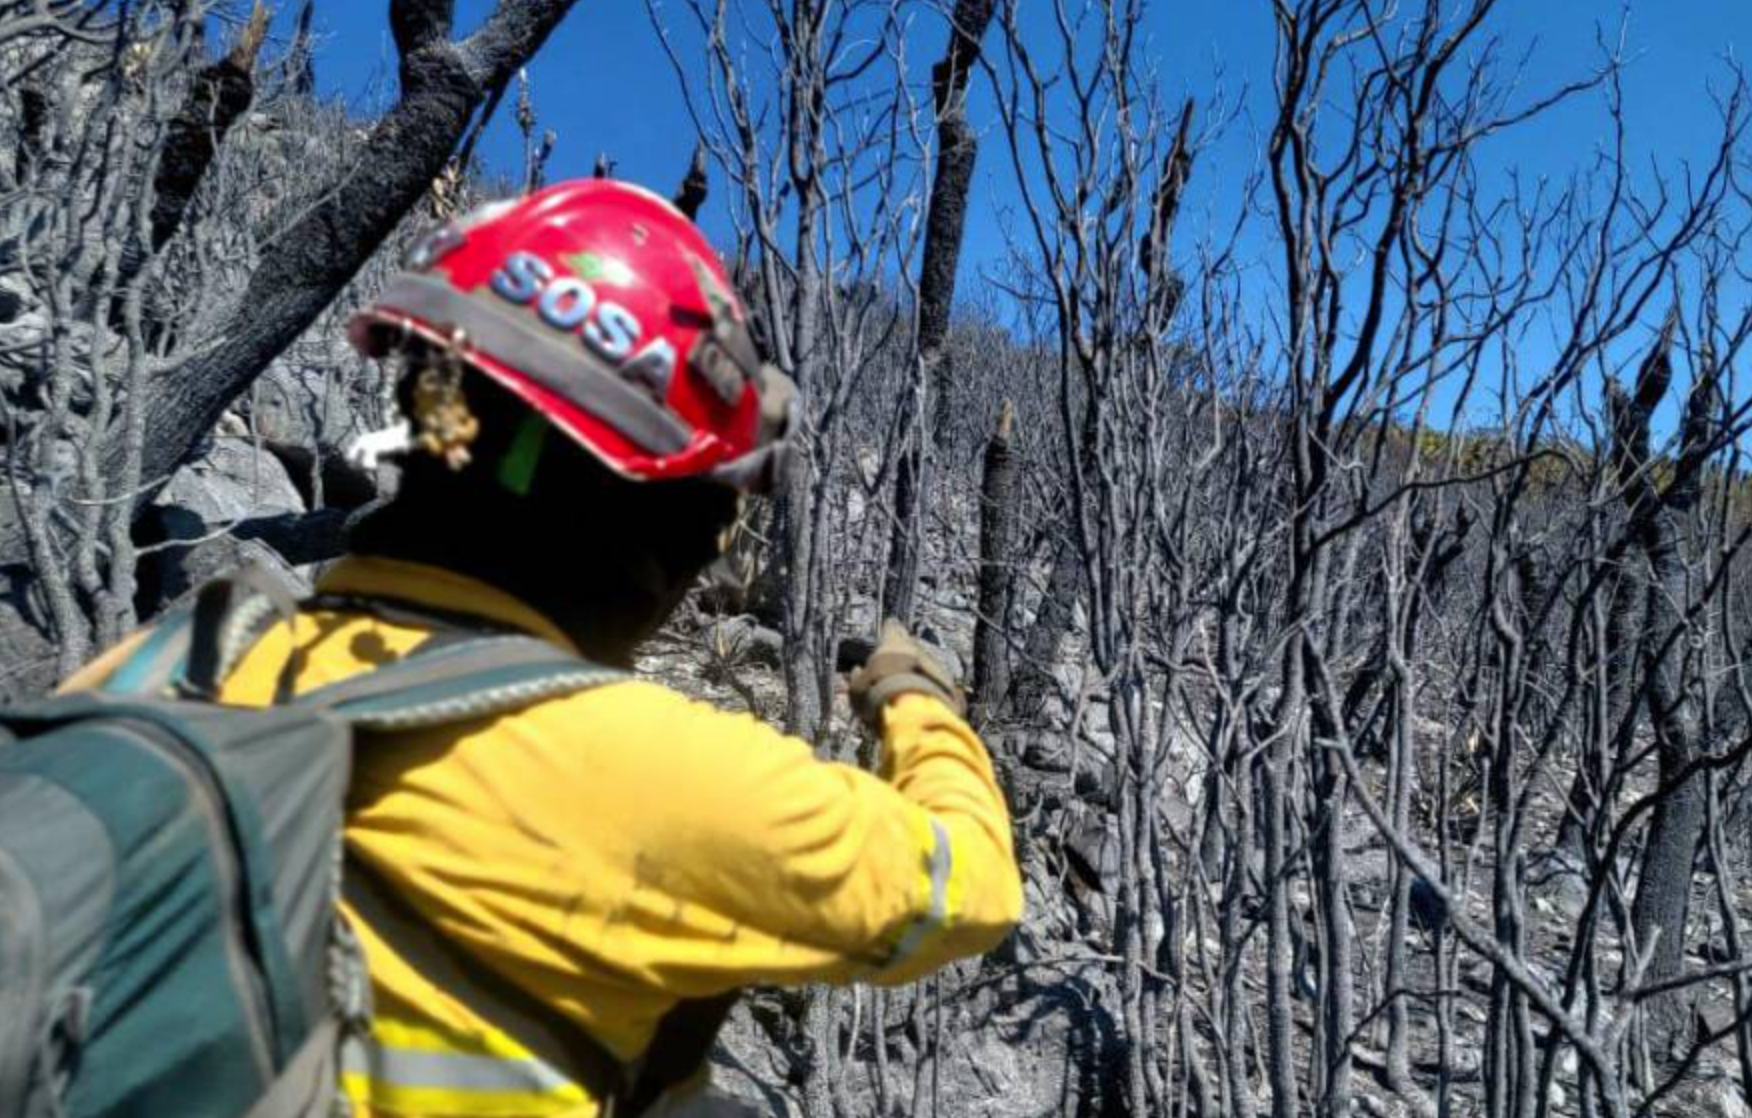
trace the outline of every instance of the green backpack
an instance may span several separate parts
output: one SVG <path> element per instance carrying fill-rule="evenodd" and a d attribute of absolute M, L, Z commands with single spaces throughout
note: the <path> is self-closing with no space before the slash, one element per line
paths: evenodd
<path fill-rule="evenodd" d="M 396 663 L 291 700 L 286 677 L 277 704 L 259 711 L 216 704 L 218 684 L 260 635 L 293 608 L 260 574 L 248 572 L 203 588 L 191 609 L 162 621 L 102 689 L 0 711 L 0 1116 L 69 1118 L 173 1115 L 224 1118 L 330 1114 L 336 1099 L 336 1051 L 343 1034 L 368 1016 L 368 988 L 355 944 L 334 911 L 341 884 L 343 803 L 355 739 L 486 717 L 621 677 L 532 637 L 442 632 Z"/>

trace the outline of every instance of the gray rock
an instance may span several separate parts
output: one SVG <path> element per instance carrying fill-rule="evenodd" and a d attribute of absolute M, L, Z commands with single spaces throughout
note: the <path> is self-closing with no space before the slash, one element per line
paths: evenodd
<path fill-rule="evenodd" d="M 922 986 L 886 992 L 884 1018 L 891 1061 L 888 1084 L 890 1114 L 929 1113 L 1007 1118 L 1014 1115 L 1101 1113 L 1098 1108 L 1077 1109 L 1077 1101 L 1110 1090 L 1102 1082 L 1102 1065 L 1112 1050 L 1113 1021 L 1109 1006 L 1118 1005 L 1118 992 L 1110 974 L 1100 965 L 1022 967 L 1001 980 L 963 963 L 941 977 L 943 1028 L 940 1034 L 939 1098 L 911 1108 L 915 1054 L 908 1020 Z M 808 1059 L 792 1022 L 758 1019 L 775 1013 L 770 994 L 745 1000 L 730 1019 L 713 1054 L 714 1088 L 769 1118 L 789 1118 L 806 1114 L 797 1079 Z M 856 1061 L 845 1065 L 854 1114 L 877 1115 L 868 1050 L 861 1045 Z M 859 1036 L 870 1036 L 868 994 L 862 996 Z M 842 1023 L 850 1023 L 850 1005 L 843 1007 Z"/>
<path fill-rule="evenodd" d="M 965 684 L 970 677 L 967 665 L 955 651 L 936 639 L 934 632 L 930 638 L 925 638 L 922 642 L 930 653 L 949 674 L 953 678 Z"/>
<path fill-rule="evenodd" d="M 1553 905 L 1568 919 L 1578 918 L 1586 905 L 1589 893 L 1590 875 L 1582 856 L 1560 847 L 1534 849 L 1527 861 L 1526 875 L 1535 904 Z"/>
<path fill-rule="evenodd" d="M 712 1082 L 714 1091 L 752 1109 L 764 1118 L 781 1118 L 802 1114 L 801 1102 L 790 1098 L 784 1093 L 789 1075 L 784 1054 L 754 1017 L 749 999 L 744 997 L 725 1024 L 712 1055 Z"/>
<path fill-rule="evenodd" d="M 215 439 L 205 455 L 183 468 L 165 487 L 155 504 L 187 510 L 211 527 L 258 516 L 305 511 L 302 498 L 282 465 L 269 453 L 257 450 L 248 440 L 224 437 Z"/>
<path fill-rule="evenodd" d="M 1070 744 L 1064 734 L 1037 727 L 1026 726 L 1012 734 L 1013 748 L 1025 766 L 1040 772 L 1059 774 L 1069 773 L 1071 768 L 1071 753 Z"/>
<path fill-rule="evenodd" d="M 145 552 L 141 559 L 139 609 L 143 619 L 154 615 L 212 577 L 250 562 L 259 562 L 282 575 L 294 587 L 306 588 L 309 580 L 268 546 L 231 535 L 246 520 L 305 512 L 302 497 L 278 459 L 243 439 L 217 437 L 203 457 L 185 467 L 166 485 L 138 530 Z"/>
<path fill-rule="evenodd" d="M 1120 845 L 1117 831 L 1118 821 L 1104 812 L 1090 811 L 1084 813 L 1081 821 L 1072 832 L 1066 843 L 1067 853 L 1087 878 L 1091 887 L 1107 890 L 1116 883 L 1120 867 Z"/>

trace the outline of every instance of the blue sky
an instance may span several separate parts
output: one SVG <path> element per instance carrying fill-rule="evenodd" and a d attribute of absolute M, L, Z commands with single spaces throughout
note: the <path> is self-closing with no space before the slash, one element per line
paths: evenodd
<path fill-rule="evenodd" d="M 1587 72 L 1599 57 L 1597 34 L 1615 36 L 1623 19 L 1631 59 L 1624 83 L 1631 162 L 1677 176 L 1712 155 L 1717 123 L 1709 86 L 1725 78 L 1723 58 L 1752 45 L 1752 5 L 1742 0 L 1629 0 L 1627 5 L 1579 0 L 1505 0 L 1493 25 L 1509 58 L 1525 58 L 1524 87 L 1528 97 Z M 582 0 L 530 68 L 541 125 L 559 133 L 549 178 L 587 174 L 600 152 L 616 160 L 617 174 L 668 193 L 683 172 L 695 139 L 670 62 L 659 45 L 645 0 Z M 1269 0 L 1160 0 L 1149 13 L 1146 35 L 1168 96 L 1196 95 L 1208 104 L 1215 88 L 1238 112 L 1198 164 L 1182 224 L 1182 239 L 1206 225 L 1227 225 L 1237 206 L 1240 185 L 1254 165 L 1271 95 L 1273 38 Z M 366 117 L 393 97 L 395 54 L 387 27 L 388 0 L 316 0 L 318 87 Z M 1482 163 L 1487 173 L 1561 177 L 1587 165 L 1610 132 L 1602 98 L 1590 95 L 1494 142 Z M 963 262 L 961 292 L 973 296 L 983 276 L 1003 267 L 1005 219 L 1015 204 L 1014 172 L 978 91 L 973 114 L 986 128 Z M 490 130 L 480 152 L 488 170 L 510 174 L 520 162 L 520 142 L 506 108 Z M 926 11 L 908 48 L 922 84 L 942 45 L 944 21 Z M 493 0 L 458 0 L 458 25 L 469 28 L 490 12 Z M 1023 0 L 1028 16 L 1046 30 L 1051 0 Z M 723 231 L 723 215 L 710 204 L 702 217 L 710 233 Z M 286 31 L 294 4 L 285 0 L 278 27 Z M 680 0 L 665 0 L 670 16 L 681 19 Z"/>
<path fill-rule="evenodd" d="M 618 174 L 665 190 L 679 178 L 693 146 L 692 129 L 669 62 L 659 47 L 644 0 L 583 0 L 530 67 L 541 122 L 560 136 L 550 168 L 554 177 L 588 173 L 599 151 L 616 159 Z M 1627 41 L 1635 60 L 1625 80 L 1631 141 L 1643 154 L 1670 165 L 1707 156 L 1715 122 L 1705 82 L 1722 76 L 1720 57 L 1752 42 L 1752 5 L 1740 0 L 1631 0 Z M 1221 209 L 1254 157 L 1254 125 L 1262 122 L 1271 81 L 1272 28 L 1267 0 L 1161 0 L 1150 13 L 1148 33 L 1168 91 L 1207 95 L 1218 82 L 1245 110 L 1198 166 L 1192 199 Z M 395 52 L 387 30 L 387 0 L 316 0 L 319 86 L 367 114 L 393 94 Z M 1496 25 L 1510 51 L 1532 50 L 1528 87 L 1582 73 L 1596 56 L 1595 29 L 1615 30 L 1622 10 L 1615 4 L 1575 0 L 1508 0 Z M 1496 149 L 1503 166 L 1517 165 L 1534 172 L 1560 173 L 1586 159 L 1607 131 L 1599 100 L 1589 98 L 1507 138 Z M 1013 195 L 1007 159 L 995 139 L 983 150 L 977 188 L 995 203 L 976 208 L 967 251 L 970 269 L 986 268 L 1003 251 L 997 218 Z M 508 172 L 519 163 L 519 141 L 504 111 L 482 147 L 487 166 Z M 941 20 L 926 18 L 911 53 L 921 71 L 936 55 L 943 31 Z M 459 0 L 459 24 L 471 27 L 491 9 L 491 0 Z M 1045 20 L 1050 5 L 1034 0 L 1033 7 Z M 292 4 L 284 3 L 281 24 L 288 23 Z"/>

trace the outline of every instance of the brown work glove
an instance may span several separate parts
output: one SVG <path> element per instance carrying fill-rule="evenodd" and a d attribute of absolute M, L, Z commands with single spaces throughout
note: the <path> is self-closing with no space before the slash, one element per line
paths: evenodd
<path fill-rule="evenodd" d="M 874 729 L 880 730 L 882 712 L 889 700 L 902 693 L 920 693 L 933 696 L 946 703 L 960 716 L 965 711 L 965 700 L 961 689 L 950 675 L 898 621 L 890 619 L 884 623 L 880 640 L 867 661 L 851 678 L 849 687 L 852 706 L 863 721 Z"/>

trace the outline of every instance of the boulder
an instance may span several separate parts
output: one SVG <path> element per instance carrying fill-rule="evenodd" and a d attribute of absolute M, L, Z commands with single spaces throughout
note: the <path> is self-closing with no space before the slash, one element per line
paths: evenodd
<path fill-rule="evenodd" d="M 184 510 L 213 526 L 260 516 L 305 511 L 302 499 L 286 470 L 273 455 L 259 449 L 244 437 L 216 437 L 203 455 L 180 470 L 164 488 L 155 504 Z"/>
<path fill-rule="evenodd" d="M 942 974 L 942 1031 L 932 1032 L 941 1060 L 933 1076 L 915 1078 L 912 1061 L 920 1059 L 910 1022 L 917 997 L 930 997 L 926 984 L 884 992 L 883 1030 L 890 1058 L 888 1114 L 925 1113 L 990 1118 L 1021 1114 L 1118 1112 L 1092 1103 L 1112 1089 L 1103 1075 L 1113 1054 L 1114 1022 L 1109 1007 L 1118 1005 L 1117 985 L 1104 967 L 1087 965 L 1023 967 L 1006 976 L 963 963 Z M 811 1057 L 794 1015 L 764 992 L 745 997 L 722 1031 L 712 1057 L 713 1082 L 719 1094 L 770 1118 L 802 1118 L 806 1112 L 800 1080 Z M 853 1060 L 847 1062 L 844 1088 L 856 1114 L 878 1114 L 868 1040 L 872 1032 L 869 994 L 844 995 L 839 1020 L 844 1029 L 859 1015 Z M 911 1106 L 914 1084 L 934 1084 L 941 1093 Z M 744 1114 L 744 1110 L 700 1110 L 704 1114 Z"/>
<path fill-rule="evenodd" d="M 1102 891 L 1108 891 L 1116 886 L 1120 869 L 1120 845 L 1118 831 L 1118 820 L 1106 812 L 1086 811 L 1066 841 L 1066 854 L 1090 887 Z"/>
<path fill-rule="evenodd" d="M 1747 1107 L 1744 1090 L 1738 1083 L 1725 1077 L 1707 1085 L 1701 1093 L 1699 1114 L 1706 1118 L 1752 1118 L 1752 1108 Z"/>
<path fill-rule="evenodd" d="M 248 521 L 304 513 L 303 499 L 281 462 L 244 438 L 215 437 L 205 454 L 179 471 L 165 486 L 137 529 L 137 540 L 142 546 L 137 607 L 142 619 L 149 619 L 212 577 L 254 561 L 280 573 L 292 586 L 307 589 L 309 580 L 268 545 L 233 534 Z"/>
<path fill-rule="evenodd" d="M 1588 900 L 1591 876 L 1584 858 L 1580 854 L 1559 846 L 1535 848 L 1528 857 L 1526 874 L 1530 895 L 1538 907 L 1555 907 L 1567 920 L 1579 918 Z"/>

